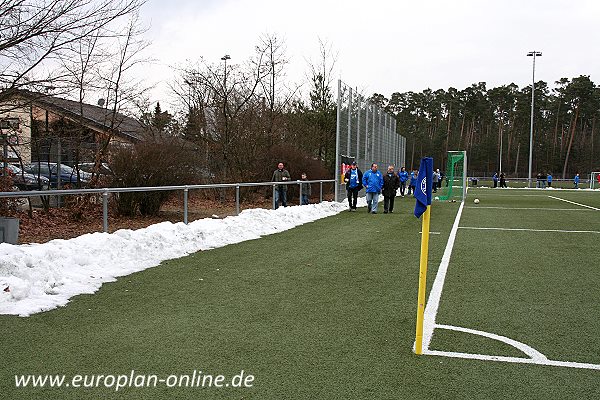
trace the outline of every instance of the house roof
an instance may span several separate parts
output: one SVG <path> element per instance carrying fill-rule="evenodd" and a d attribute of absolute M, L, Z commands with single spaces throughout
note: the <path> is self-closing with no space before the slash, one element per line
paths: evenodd
<path fill-rule="evenodd" d="M 70 100 L 54 96 L 49 96 L 34 92 L 20 90 L 18 94 L 30 100 L 35 105 L 77 121 L 80 121 L 82 117 L 85 125 L 92 129 L 104 132 L 110 132 L 111 130 L 117 135 L 123 136 L 133 141 L 142 141 L 145 135 L 146 129 L 140 120 L 119 113 L 115 113 L 114 124 L 111 128 L 112 114 L 112 110 L 102 107 Z"/>

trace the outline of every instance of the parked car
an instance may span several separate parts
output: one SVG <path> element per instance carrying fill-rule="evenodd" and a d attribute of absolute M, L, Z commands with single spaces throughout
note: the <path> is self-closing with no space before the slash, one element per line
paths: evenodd
<path fill-rule="evenodd" d="M 21 190 L 41 190 L 48 189 L 50 185 L 48 177 L 42 176 L 38 177 L 32 174 L 25 172 L 17 166 L 11 164 L 7 164 L 7 169 L 8 175 L 12 176 L 13 184 Z M 2 167 L 1 163 L 0 167 Z"/>
<path fill-rule="evenodd" d="M 77 166 L 80 170 L 91 174 L 93 172 L 94 166 L 95 163 L 91 162 L 84 162 L 86 163 L 81 163 Z M 103 162 L 102 162 L 98 171 L 99 176 L 100 175 L 113 175 L 112 171 L 109 167 L 107 163 Z"/>
<path fill-rule="evenodd" d="M 58 182 L 58 163 L 36 162 L 34 163 L 26 164 L 24 170 L 36 176 L 44 176 L 48 178 L 52 187 L 56 187 Z M 84 185 L 88 182 L 91 177 L 91 174 L 80 170 L 79 173 L 80 182 L 78 182 L 76 170 L 66 165 L 62 164 L 60 166 L 60 175 L 61 185 L 65 185 L 68 184 L 73 186 Z"/>

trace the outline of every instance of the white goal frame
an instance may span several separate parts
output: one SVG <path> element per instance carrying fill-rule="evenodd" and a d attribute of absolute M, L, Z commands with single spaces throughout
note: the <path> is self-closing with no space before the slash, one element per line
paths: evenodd
<path fill-rule="evenodd" d="M 600 176 L 600 171 L 595 171 L 590 173 L 590 189 L 595 189 L 600 188 L 600 184 L 598 184 L 597 177 L 599 174 Z"/>

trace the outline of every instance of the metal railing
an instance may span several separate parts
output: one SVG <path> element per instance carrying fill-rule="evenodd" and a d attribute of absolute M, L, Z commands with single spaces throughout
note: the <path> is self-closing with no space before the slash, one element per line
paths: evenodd
<path fill-rule="evenodd" d="M 17 198 L 47 196 L 79 195 L 90 194 L 101 194 L 103 207 L 103 231 L 108 233 L 108 197 L 110 193 L 146 192 L 161 191 L 183 191 L 183 221 L 187 226 L 188 222 L 188 196 L 189 190 L 214 189 L 235 188 L 235 215 L 239 215 L 240 211 L 240 187 L 251 187 L 272 186 L 273 208 L 276 209 L 275 198 L 275 193 L 278 185 L 297 185 L 299 188 L 299 198 L 302 199 L 302 185 L 309 184 L 319 183 L 319 202 L 323 202 L 323 183 L 335 183 L 334 179 L 328 180 L 317 180 L 274 182 L 239 183 L 219 184 L 189 185 L 148 187 L 105 188 L 89 189 L 44 190 L 28 191 L 0 192 L 0 199 L 5 198 Z"/>

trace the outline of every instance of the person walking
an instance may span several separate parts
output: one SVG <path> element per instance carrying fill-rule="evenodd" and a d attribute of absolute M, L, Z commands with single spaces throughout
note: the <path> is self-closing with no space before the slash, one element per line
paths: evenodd
<path fill-rule="evenodd" d="M 400 171 L 399 171 L 397 176 L 399 179 L 399 185 L 401 197 L 404 197 L 405 192 L 407 184 L 407 182 L 409 178 L 408 172 L 406 171 L 405 167 L 401 167 Z M 385 193 L 384 195 L 384 200 L 385 198 Z"/>
<path fill-rule="evenodd" d="M 507 186 L 504 172 L 500 172 L 500 188 L 507 188 Z"/>
<path fill-rule="evenodd" d="M 411 174 L 409 187 L 408 194 L 409 195 L 412 193 L 414 197 L 414 194 L 416 186 L 418 174 L 418 172 L 417 170 L 413 170 Z"/>
<path fill-rule="evenodd" d="M 574 188 L 577 189 L 578 189 L 579 181 L 580 181 L 580 177 L 578 173 L 577 173 L 574 178 L 573 183 L 574 181 Z"/>
<path fill-rule="evenodd" d="M 437 192 L 437 189 L 440 185 L 440 177 L 441 177 L 439 169 L 435 169 L 437 170 L 433 172 L 433 178 L 432 182 L 433 182 L 432 188 L 433 192 Z"/>
<path fill-rule="evenodd" d="M 492 178 L 493 180 L 493 188 L 497 188 L 498 186 L 498 174 L 499 173 L 495 172 Z"/>
<path fill-rule="evenodd" d="M 357 163 L 353 161 L 350 169 L 346 171 L 344 179 L 348 196 L 349 210 L 351 212 L 356 211 L 358 194 L 362 187 L 363 174 L 361 170 L 357 168 Z"/>
<path fill-rule="evenodd" d="M 394 203 L 395 198 L 397 193 L 397 189 L 400 187 L 402 193 L 402 182 L 399 176 L 395 174 L 393 164 L 388 166 L 387 174 L 383 176 L 383 185 L 384 207 L 384 214 L 393 213 Z M 407 176 L 409 175 L 405 172 Z M 404 167 L 401 169 L 404 170 Z"/>
<path fill-rule="evenodd" d="M 373 163 L 370 170 L 366 172 L 363 176 L 362 182 L 366 190 L 367 211 L 373 214 L 377 214 L 379 195 L 382 189 L 383 185 L 383 177 L 380 171 L 378 171 L 378 165 L 375 163 Z"/>
<path fill-rule="evenodd" d="M 287 185 L 277 185 L 275 193 L 275 209 L 278 209 L 280 200 L 283 207 L 287 207 Z M 272 182 L 284 182 L 290 180 L 290 175 L 288 171 L 284 168 L 284 164 L 281 162 L 279 162 L 277 168 L 274 172 L 272 178 Z"/>
<path fill-rule="evenodd" d="M 548 173 L 547 178 L 547 184 L 548 188 L 551 188 L 552 184 L 552 182 L 553 178 L 551 173 Z"/>
<path fill-rule="evenodd" d="M 311 184 L 307 182 L 305 183 L 301 182 L 300 184 L 301 194 L 301 205 L 307 205 L 309 204 L 309 200 L 312 194 Z M 301 181 L 308 181 L 306 173 L 302 173 L 301 176 Z"/>
<path fill-rule="evenodd" d="M 542 174 L 541 172 L 541 177 L 542 177 L 541 181 L 541 185 L 544 190 L 546 187 L 547 179 L 547 175 L 544 171 Z"/>

